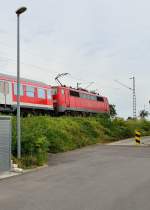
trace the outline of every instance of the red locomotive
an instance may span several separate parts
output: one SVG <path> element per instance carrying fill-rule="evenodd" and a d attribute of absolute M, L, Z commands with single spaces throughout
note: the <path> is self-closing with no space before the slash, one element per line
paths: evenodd
<path fill-rule="evenodd" d="M 103 97 L 95 93 L 88 92 L 87 90 L 81 89 L 75 89 L 70 87 L 60 86 L 55 86 L 57 87 L 52 87 L 53 91 L 53 99 L 54 109 L 55 109 L 57 113 L 62 113 L 67 112 L 67 113 L 71 112 L 82 113 L 109 113 L 109 105 L 108 101 L 106 97 Z"/>
<path fill-rule="evenodd" d="M 75 89 L 70 87 L 60 86 L 51 87 L 51 86 L 44 83 L 32 80 L 22 78 L 20 88 L 20 104 L 22 112 L 25 113 L 31 112 L 38 113 L 55 113 L 59 114 L 68 113 L 109 113 L 109 104 L 107 98 L 103 97 L 98 94 L 92 93 L 82 89 Z M 14 112 L 16 111 L 17 97 L 17 86 L 16 77 L 4 74 L 0 74 L 0 110 L 1 112 L 5 111 Z"/>

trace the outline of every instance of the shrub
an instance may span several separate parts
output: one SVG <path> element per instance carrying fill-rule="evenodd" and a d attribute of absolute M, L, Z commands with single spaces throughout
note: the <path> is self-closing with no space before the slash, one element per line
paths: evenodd
<path fill-rule="evenodd" d="M 43 165 L 47 160 L 47 153 L 50 152 L 52 153 L 63 152 L 70 150 L 97 143 L 102 143 L 130 137 L 134 136 L 135 129 L 139 129 L 143 135 L 150 135 L 150 122 L 145 120 L 128 120 L 126 121 L 120 118 L 112 119 L 105 115 L 98 115 L 90 117 L 53 117 L 45 116 L 31 117 L 21 118 L 21 138 L 22 152 L 22 156 L 21 160 L 16 160 L 25 167 L 29 167 L 37 165 Z M 16 156 L 16 120 L 14 116 L 13 121 L 13 140 L 12 147 L 13 155 Z"/>

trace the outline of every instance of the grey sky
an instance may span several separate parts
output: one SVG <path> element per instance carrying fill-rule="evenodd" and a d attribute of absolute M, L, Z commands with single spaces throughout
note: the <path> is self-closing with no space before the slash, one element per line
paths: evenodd
<path fill-rule="evenodd" d="M 75 86 L 77 82 L 81 82 L 83 87 L 87 86 L 89 82 L 94 81 L 95 82 L 91 89 L 97 89 L 103 94 L 108 96 L 110 103 L 116 104 L 119 115 L 125 117 L 132 115 L 132 95 L 129 90 L 122 87 L 115 83 L 113 79 L 117 79 L 129 86 L 133 85 L 129 79 L 134 73 L 136 78 L 138 111 L 144 108 L 144 103 L 148 110 L 149 91 L 150 45 L 150 2 L 147 0 L 128 0 L 124 1 L 118 0 L 48 0 L 41 1 L 33 0 L 20 1 L 22 0 L 4 1 L 1 0 L 0 15 L 0 72 L 16 75 L 16 16 L 14 12 L 17 8 L 23 5 L 28 7 L 27 13 L 21 16 L 21 75 L 25 77 L 43 81 L 51 84 L 55 84 L 54 78 L 57 73 L 68 72 L 71 76 L 66 77 L 63 81 L 68 85 Z"/>

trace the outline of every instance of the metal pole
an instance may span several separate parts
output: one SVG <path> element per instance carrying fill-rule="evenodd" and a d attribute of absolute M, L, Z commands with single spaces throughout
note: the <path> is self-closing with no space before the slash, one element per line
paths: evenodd
<path fill-rule="evenodd" d="M 133 114 L 133 119 L 136 119 L 136 98 L 135 83 L 135 77 L 134 76 L 128 79 L 132 79 L 133 81 L 133 87 L 132 88 L 127 86 L 119 81 L 117 80 L 113 80 L 118 83 L 124 87 L 127 88 L 132 91 L 132 95 L 133 101 L 132 100 L 133 106 L 132 104 Z"/>
<path fill-rule="evenodd" d="M 23 7 L 20 8 L 16 10 L 17 18 L 17 156 L 20 160 L 21 156 L 21 135 L 20 118 L 20 14 L 24 13 L 27 9 L 27 8 L 23 6 Z"/>
<path fill-rule="evenodd" d="M 20 23 L 19 14 L 17 14 L 17 156 L 20 160 L 21 156 L 21 142 L 20 138 L 21 134 L 20 123 Z"/>
<path fill-rule="evenodd" d="M 78 83 L 77 81 L 77 89 L 80 87 L 81 83 Z"/>
<path fill-rule="evenodd" d="M 136 98 L 135 85 L 135 77 L 134 76 L 132 77 L 133 81 L 133 118 L 136 119 Z"/>

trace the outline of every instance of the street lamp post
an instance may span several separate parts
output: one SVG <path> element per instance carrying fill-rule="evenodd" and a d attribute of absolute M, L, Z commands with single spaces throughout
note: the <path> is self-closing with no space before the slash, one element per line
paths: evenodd
<path fill-rule="evenodd" d="M 17 18 L 17 157 L 20 158 L 21 158 L 21 143 L 20 138 L 21 134 L 20 123 L 20 14 L 24 13 L 27 9 L 26 7 L 22 7 L 16 10 Z"/>

